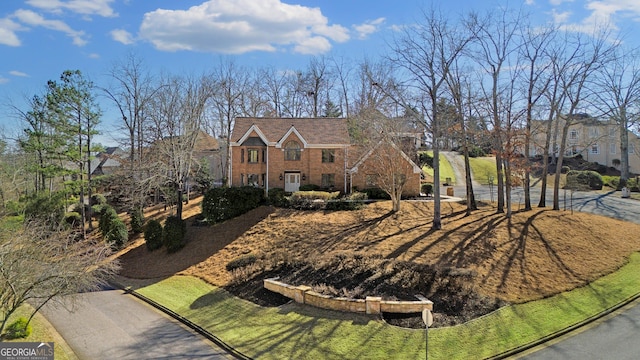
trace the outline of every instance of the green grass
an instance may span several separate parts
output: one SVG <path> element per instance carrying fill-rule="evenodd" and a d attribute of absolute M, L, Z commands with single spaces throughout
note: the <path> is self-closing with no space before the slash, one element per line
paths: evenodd
<path fill-rule="evenodd" d="M 245 355 L 267 359 L 295 358 L 300 359 L 386 359 L 391 358 L 424 359 L 425 347 L 424 331 L 396 328 L 369 316 L 326 311 L 296 304 L 289 304 L 279 308 L 264 308 L 234 297 L 225 291 L 192 277 L 175 276 L 138 290 L 142 294 L 164 305 L 206 329 Z M 577 323 L 617 304 L 640 291 L 640 253 L 633 253 L 627 266 L 584 287 L 546 299 L 502 308 L 488 315 L 459 326 L 431 329 L 429 333 L 429 359 L 477 359 L 489 357 L 529 343 Z"/>
<path fill-rule="evenodd" d="M 475 181 L 479 183 L 484 185 L 488 185 L 490 176 L 493 180 L 493 185 L 497 184 L 497 175 L 496 164 L 495 159 L 485 158 L 470 158 L 469 161 L 471 168 L 472 174 Z"/>
<path fill-rule="evenodd" d="M 30 324 L 33 330 L 30 336 L 24 339 L 4 340 L 8 342 L 54 342 L 54 355 L 56 360 L 74 360 L 78 359 L 77 357 L 52 326 L 43 316 L 36 314 Z M 33 308 L 27 304 L 20 307 L 9 319 L 7 324 L 11 324 L 16 319 L 20 317 L 28 318 Z"/>
<path fill-rule="evenodd" d="M 454 171 L 452 166 L 448 160 L 441 154 L 439 156 L 440 183 L 442 184 L 445 183 L 447 178 L 451 178 L 452 184 L 456 184 L 456 179 Z M 433 178 L 434 169 L 424 166 L 422 169 L 426 175 L 428 175 Z M 432 151 L 426 151 L 430 156 L 434 156 Z"/>

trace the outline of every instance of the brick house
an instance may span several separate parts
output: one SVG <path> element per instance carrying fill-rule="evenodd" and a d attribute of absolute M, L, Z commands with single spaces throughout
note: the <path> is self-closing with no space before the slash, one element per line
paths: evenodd
<path fill-rule="evenodd" d="M 376 159 L 370 154 L 358 153 L 358 147 L 351 145 L 348 129 L 348 120 L 343 118 L 263 118 L 243 117 L 236 118 L 230 139 L 230 150 L 229 182 L 230 186 L 238 186 L 251 185 L 261 187 L 267 190 L 273 188 L 282 188 L 289 192 L 297 191 L 301 185 L 313 184 L 325 189 L 350 193 L 352 188 L 351 182 L 367 178 L 359 169 L 372 168 L 366 164 Z M 420 174 L 415 172 L 416 165 L 405 154 L 401 161 L 406 161 L 407 190 L 406 195 L 414 195 L 419 193 L 420 181 Z M 375 186 L 374 183 L 357 182 L 358 189 Z"/>

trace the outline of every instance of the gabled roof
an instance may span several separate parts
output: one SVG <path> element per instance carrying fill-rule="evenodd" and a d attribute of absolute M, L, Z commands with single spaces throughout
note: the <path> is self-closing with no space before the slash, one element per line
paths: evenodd
<path fill-rule="evenodd" d="M 350 143 L 347 124 L 347 119 L 343 118 L 270 118 L 240 117 L 235 119 L 235 124 L 230 138 L 232 144 L 239 144 L 249 136 L 251 132 L 255 130 L 265 143 L 274 146 L 278 143 L 282 142 L 288 134 L 293 133 L 297 135 L 307 146 L 334 145 L 347 145 Z"/>
<path fill-rule="evenodd" d="M 376 145 L 370 148 L 365 152 L 357 151 L 353 154 L 356 155 L 356 153 L 358 157 L 353 166 L 348 171 L 352 173 L 357 173 L 359 168 L 373 153 L 376 149 L 380 147 L 384 140 L 380 140 Z M 392 148 L 398 151 L 404 160 L 405 160 L 409 163 L 413 170 L 413 174 L 422 173 L 422 169 L 403 151 L 394 143 L 388 141 Z M 364 150 L 360 148 L 359 150 Z"/>

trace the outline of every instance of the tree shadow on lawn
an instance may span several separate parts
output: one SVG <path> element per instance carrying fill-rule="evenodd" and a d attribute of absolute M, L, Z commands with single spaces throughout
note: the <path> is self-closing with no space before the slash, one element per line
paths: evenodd
<path fill-rule="evenodd" d="M 168 255 L 164 248 L 149 253 L 143 242 L 119 257 L 122 267 L 120 275 L 131 278 L 167 277 L 173 275 L 205 260 L 230 244 L 253 226 L 265 218 L 274 211 L 271 207 L 263 206 L 250 211 L 245 215 L 228 220 L 223 223 L 207 226 L 189 226 L 187 232 L 187 239 L 190 239 L 180 251 Z M 195 215 L 185 220 L 189 225 L 194 223 Z"/>

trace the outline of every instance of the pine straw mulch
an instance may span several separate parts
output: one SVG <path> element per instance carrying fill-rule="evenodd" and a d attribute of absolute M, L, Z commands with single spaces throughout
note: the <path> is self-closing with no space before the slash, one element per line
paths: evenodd
<path fill-rule="evenodd" d="M 272 304 L 282 300 L 260 287 L 262 279 L 269 276 L 282 276 L 292 283 L 300 282 L 337 295 L 374 295 L 402 298 L 419 291 L 433 299 L 436 314 L 439 308 L 452 308 L 443 303 L 473 303 L 470 309 L 455 308 L 449 310 L 469 313 L 446 315 L 452 317 L 444 323 L 456 323 L 485 313 L 504 303 L 519 303 L 542 298 L 581 286 L 615 270 L 624 264 L 630 253 L 640 250 L 640 225 L 584 213 L 538 209 L 526 212 L 514 212 L 511 220 L 496 212 L 494 207 L 487 205 L 465 217 L 464 205 L 442 202 L 442 230 L 432 232 L 433 202 L 403 202 L 401 212 L 392 215 L 389 202 L 378 202 L 356 211 L 303 211 L 262 207 L 224 223 L 211 226 L 195 226 L 193 220 L 200 211 L 197 199 L 185 207 L 184 218 L 189 218 L 188 242 L 184 249 L 171 256 L 164 251 L 147 252 L 142 239 L 136 239 L 120 255 L 123 276 L 140 279 L 165 277 L 177 274 L 193 275 L 259 303 Z M 230 272 L 226 268 L 227 263 L 244 256 L 255 257 L 255 263 L 245 268 Z M 459 289 L 462 298 L 450 293 L 438 293 L 438 286 L 424 284 L 429 281 L 442 287 Z M 156 208 L 146 216 L 162 216 L 163 210 Z M 380 294 L 371 294 L 366 291 L 385 292 Z"/>

